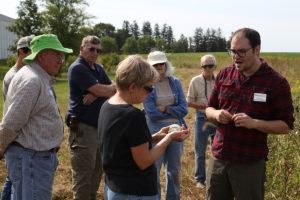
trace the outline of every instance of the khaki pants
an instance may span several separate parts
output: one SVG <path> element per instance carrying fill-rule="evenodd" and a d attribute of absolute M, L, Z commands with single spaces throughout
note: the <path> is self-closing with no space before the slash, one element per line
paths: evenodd
<path fill-rule="evenodd" d="M 102 165 L 101 158 L 99 141 L 97 128 L 88 125 L 84 123 L 78 122 L 77 130 L 69 130 L 69 142 L 70 156 L 72 169 L 73 191 L 73 195 L 75 200 L 96 200 L 97 191 L 99 187 L 102 175 Z"/>
<path fill-rule="evenodd" d="M 264 183 L 266 179 L 265 172 L 265 160 L 264 158 L 255 163 L 251 164 L 246 164 L 234 163 L 220 159 L 216 158 L 211 155 L 207 171 L 207 183 L 206 192 L 208 200 L 233 200 L 235 197 L 235 200 L 264 200 Z"/>

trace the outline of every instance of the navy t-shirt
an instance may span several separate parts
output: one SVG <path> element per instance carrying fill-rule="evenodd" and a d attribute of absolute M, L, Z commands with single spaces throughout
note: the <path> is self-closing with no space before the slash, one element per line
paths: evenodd
<path fill-rule="evenodd" d="M 143 196 L 151 196 L 157 194 L 157 173 L 154 163 L 144 170 L 140 170 L 134 160 L 131 152 L 131 148 L 145 143 L 149 143 L 149 149 L 152 149 L 152 137 L 146 123 L 145 114 L 140 110 L 129 104 L 109 104 L 107 100 L 102 106 L 99 117 L 99 126 L 98 128 L 100 140 L 100 149 L 102 156 L 102 161 L 103 169 L 106 175 L 105 181 L 109 188 L 114 191 L 119 193 Z"/>
<path fill-rule="evenodd" d="M 97 128 L 98 118 L 101 106 L 107 98 L 105 97 L 100 97 L 95 100 L 92 104 L 88 105 L 83 105 L 83 96 L 88 93 L 87 89 L 94 85 L 99 83 L 108 85 L 111 84 L 111 81 L 104 70 L 102 66 L 96 63 L 94 64 L 95 70 L 92 69 L 82 56 L 79 56 L 75 62 L 70 65 L 68 72 L 69 92 L 70 90 L 69 103 L 68 108 L 67 115 L 73 114 L 82 122 L 88 124 Z"/>

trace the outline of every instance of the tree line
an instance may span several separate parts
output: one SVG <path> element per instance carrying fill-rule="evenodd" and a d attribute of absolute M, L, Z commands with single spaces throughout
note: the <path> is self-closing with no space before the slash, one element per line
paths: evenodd
<path fill-rule="evenodd" d="M 179 53 L 180 52 L 219 52 L 226 51 L 228 41 L 223 37 L 221 29 L 208 28 L 205 30 L 200 27 L 196 28 L 192 37 L 186 37 L 182 33 L 177 41 L 174 37 L 172 27 L 166 23 L 161 26 L 157 23 L 152 26 L 149 21 L 144 22 L 141 29 L 135 20 L 131 22 L 124 20 L 121 29 L 116 29 L 111 23 L 98 23 L 93 26 L 89 25 L 90 21 L 93 17 L 85 13 L 84 8 L 89 4 L 84 0 L 21 0 L 17 8 L 18 18 L 7 28 L 19 37 L 32 34 L 37 35 L 45 33 L 51 33 L 56 34 L 63 45 L 74 50 L 75 53 L 78 53 L 82 38 L 87 35 L 97 35 L 101 40 L 103 53 L 112 53 L 135 54 L 133 53 L 147 54 L 153 49 L 169 52 Z M 13 51 L 15 48 L 11 48 Z"/>

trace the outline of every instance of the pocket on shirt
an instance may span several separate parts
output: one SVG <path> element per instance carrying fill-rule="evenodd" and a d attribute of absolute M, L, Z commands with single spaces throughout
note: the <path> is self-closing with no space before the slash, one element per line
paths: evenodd
<path fill-rule="evenodd" d="M 270 93 L 268 88 L 261 87 L 257 86 L 253 86 L 249 96 L 248 103 L 250 105 L 249 107 L 251 108 L 248 113 L 250 116 L 259 118 L 260 119 L 267 119 L 270 113 L 268 109 L 269 101 L 269 95 Z M 263 95 L 263 98 L 259 98 L 256 96 L 255 98 L 255 95 Z"/>

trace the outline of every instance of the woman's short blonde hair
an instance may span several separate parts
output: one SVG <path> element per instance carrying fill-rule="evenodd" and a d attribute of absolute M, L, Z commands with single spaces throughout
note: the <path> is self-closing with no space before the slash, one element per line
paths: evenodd
<path fill-rule="evenodd" d="M 155 68 L 152 66 L 145 60 L 140 56 L 138 55 L 130 55 L 120 62 L 116 71 L 116 84 L 117 88 L 122 89 L 120 90 L 128 89 L 130 85 L 130 84 L 135 83 L 139 86 L 142 86 L 149 82 L 155 82 L 159 80 L 159 75 Z"/>

